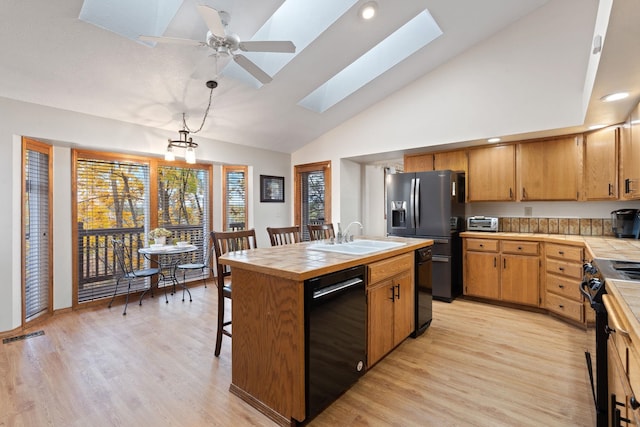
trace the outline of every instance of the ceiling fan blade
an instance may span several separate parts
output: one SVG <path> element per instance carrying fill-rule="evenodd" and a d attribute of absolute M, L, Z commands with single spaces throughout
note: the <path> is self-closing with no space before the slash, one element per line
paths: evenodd
<path fill-rule="evenodd" d="M 267 52 L 290 53 L 295 53 L 296 48 L 294 44 L 290 41 L 244 41 L 239 43 L 239 48 L 244 51 L 251 52 Z"/>
<path fill-rule="evenodd" d="M 234 55 L 233 58 L 235 61 L 237 63 L 254 77 L 262 83 L 266 84 L 272 81 L 272 78 L 255 64 L 244 56 L 242 55 Z"/>
<path fill-rule="evenodd" d="M 220 17 L 218 11 L 210 7 L 203 5 L 197 5 L 198 9 L 209 30 L 214 35 L 218 37 L 225 37 L 225 33 L 224 26 Z"/>
<path fill-rule="evenodd" d="M 199 41 L 188 39 L 168 37 L 144 36 L 142 35 L 137 38 L 142 41 L 156 42 L 165 43 L 179 44 L 195 46 L 205 46 L 206 43 Z"/>

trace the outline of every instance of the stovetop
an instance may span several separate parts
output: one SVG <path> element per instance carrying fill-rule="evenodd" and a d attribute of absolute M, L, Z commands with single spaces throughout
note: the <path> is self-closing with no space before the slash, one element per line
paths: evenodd
<path fill-rule="evenodd" d="M 640 281 L 640 262 L 636 261 L 617 260 L 607 259 L 596 259 L 592 262 L 602 277 L 606 279 Z"/>

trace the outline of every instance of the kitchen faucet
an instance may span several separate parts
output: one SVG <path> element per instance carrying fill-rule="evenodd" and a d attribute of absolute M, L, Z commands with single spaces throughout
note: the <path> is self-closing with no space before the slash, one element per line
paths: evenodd
<path fill-rule="evenodd" d="M 349 236 L 348 231 L 350 227 L 354 224 L 358 224 L 359 225 L 361 230 L 363 230 L 363 226 L 360 222 L 356 221 L 352 221 L 344 230 L 344 234 L 342 231 L 340 225 L 340 223 L 338 223 L 338 243 L 343 242 L 349 242 Z M 353 237 L 352 235 L 351 238 Z"/>

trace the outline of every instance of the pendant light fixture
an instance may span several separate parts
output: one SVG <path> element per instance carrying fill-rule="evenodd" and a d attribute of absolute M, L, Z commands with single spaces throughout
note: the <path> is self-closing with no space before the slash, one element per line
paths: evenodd
<path fill-rule="evenodd" d="M 175 140 L 169 139 L 164 158 L 167 161 L 174 161 L 175 159 L 174 147 L 185 149 L 185 162 L 191 164 L 196 164 L 196 159 L 195 150 L 198 146 L 189 135 L 197 133 L 201 131 L 204 125 L 210 110 L 212 100 L 213 90 L 217 87 L 218 83 L 214 80 L 206 81 L 206 85 L 210 90 L 209 102 L 204 114 L 202 122 L 200 126 L 197 130 L 190 130 L 186 122 L 186 113 L 182 112 L 182 120 L 183 128 L 178 131 L 179 135 L 179 139 Z"/>

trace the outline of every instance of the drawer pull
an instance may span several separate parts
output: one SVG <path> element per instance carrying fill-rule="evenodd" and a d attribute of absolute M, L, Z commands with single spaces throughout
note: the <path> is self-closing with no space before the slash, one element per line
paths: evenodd
<path fill-rule="evenodd" d="M 519 246 L 518 245 L 517 250 L 522 250 L 522 248 L 523 247 Z"/>
<path fill-rule="evenodd" d="M 561 289 L 564 289 L 566 287 L 564 285 L 560 284 L 557 286 Z"/>
<path fill-rule="evenodd" d="M 559 256 L 560 255 L 564 255 L 565 254 L 564 251 L 558 251 Z"/>
<path fill-rule="evenodd" d="M 564 267 L 559 267 L 559 271 L 564 271 Z"/>
<path fill-rule="evenodd" d="M 482 249 L 484 246 L 484 244 L 479 244 L 479 245 Z"/>
<path fill-rule="evenodd" d="M 564 305 L 563 304 L 559 304 L 559 308 L 562 309 L 564 309 Z"/>

